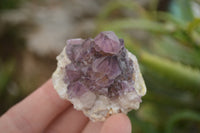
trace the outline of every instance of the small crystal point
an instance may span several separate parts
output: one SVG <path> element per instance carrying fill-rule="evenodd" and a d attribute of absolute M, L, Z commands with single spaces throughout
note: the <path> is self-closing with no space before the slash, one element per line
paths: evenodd
<path fill-rule="evenodd" d="M 110 31 L 104 31 L 106 32 L 101 32 L 100 34 L 95 37 L 94 41 L 96 46 L 95 48 L 97 51 L 101 51 L 100 50 L 106 53 L 114 54 L 114 55 L 118 54 L 122 47 L 123 47 L 120 42 L 118 38 L 115 34 L 114 32 Z"/>

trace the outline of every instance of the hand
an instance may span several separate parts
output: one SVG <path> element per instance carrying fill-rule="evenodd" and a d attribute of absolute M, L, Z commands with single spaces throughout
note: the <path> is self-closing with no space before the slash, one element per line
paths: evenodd
<path fill-rule="evenodd" d="M 86 133 L 131 133 L 131 126 L 130 121 L 127 116 L 123 114 L 119 114 L 111 116 L 104 122 L 93 122 L 89 121 L 87 117 L 80 111 L 75 110 L 70 102 L 66 100 L 62 100 L 57 94 L 53 88 L 52 81 L 48 80 L 43 86 L 39 88 L 29 96 L 19 103 L 8 110 L 5 114 L 0 117 L 0 131 L 3 133 L 44 133 L 42 132 L 49 133 L 81 133 L 79 132 Z"/>

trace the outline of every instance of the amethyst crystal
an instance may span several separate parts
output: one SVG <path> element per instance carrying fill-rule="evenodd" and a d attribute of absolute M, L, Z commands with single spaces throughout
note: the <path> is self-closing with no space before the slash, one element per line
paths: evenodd
<path fill-rule="evenodd" d="M 71 39 L 67 41 L 67 45 L 57 58 L 58 62 L 56 71 L 53 74 L 52 78 L 55 89 L 61 98 L 69 100 L 73 104 L 75 109 L 82 110 L 84 114 L 94 121 L 102 121 L 111 115 L 121 112 L 126 114 L 128 112 L 133 109 L 138 109 L 141 101 L 141 96 L 145 95 L 146 91 L 146 87 L 143 80 L 136 57 L 127 50 L 125 48 L 123 39 L 118 39 L 114 32 L 106 31 L 102 32 L 93 39 L 92 38 L 86 39 Z"/>
<path fill-rule="evenodd" d="M 106 96 L 110 98 L 115 98 L 122 94 L 126 91 L 132 91 L 134 90 L 133 86 L 134 82 L 132 78 L 134 70 L 133 69 L 133 64 L 132 60 L 128 57 L 126 49 L 124 47 L 124 43 L 123 39 L 119 39 L 114 33 L 115 32 L 107 31 L 99 34 L 94 40 L 92 39 L 83 40 L 81 39 L 73 39 L 69 40 L 66 49 L 66 54 L 72 62 L 65 67 L 66 76 L 64 81 L 68 83 L 68 94 L 70 94 L 70 97 L 79 97 L 83 94 L 88 91 L 92 91 L 93 93 Z M 126 82 L 126 85 L 123 83 Z"/>
<path fill-rule="evenodd" d="M 95 47 L 96 51 L 101 51 L 107 53 L 109 53 L 115 55 L 119 53 L 119 52 L 122 48 L 123 46 L 124 48 L 124 44 L 120 42 L 120 41 L 117 36 L 116 36 L 114 32 L 110 31 L 106 31 L 104 32 L 103 32 L 96 36 L 94 40 L 95 42 Z"/>

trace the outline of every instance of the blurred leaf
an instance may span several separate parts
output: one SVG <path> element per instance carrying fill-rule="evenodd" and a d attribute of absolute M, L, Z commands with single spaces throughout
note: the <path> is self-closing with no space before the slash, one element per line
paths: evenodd
<path fill-rule="evenodd" d="M 165 36 L 163 37 L 159 37 L 161 38 L 155 37 L 155 39 L 153 41 L 153 51 L 159 55 L 169 58 L 175 61 L 182 62 L 182 63 L 190 65 L 196 67 L 200 68 L 200 52 L 195 49 L 189 48 L 185 46 L 181 45 L 180 44 L 180 43 L 173 39 L 169 36 Z"/>
<path fill-rule="evenodd" d="M 192 31 L 194 31 L 199 25 L 200 27 L 200 18 L 196 18 L 188 24 L 187 29 L 188 33 L 192 33 Z"/>
<path fill-rule="evenodd" d="M 123 8 L 127 10 L 127 9 L 133 12 L 136 12 L 137 10 L 137 14 L 139 11 L 139 15 L 145 17 L 145 18 L 149 16 L 148 15 L 146 12 L 146 10 L 145 10 L 138 4 L 133 1 L 129 0 L 113 0 L 111 1 L 103 8 L 101 13 L 100 13 L 98 17 L 98 21 L 100 21 L 104 20 L 110 16 L 113 11 L 119 9 L 123 9 Z"/>
<path fill-rule="evenodd" d="M 199 49 L 199 47 L 196 43 L 194 39 L 193 41 L 193 38 L 189 35 L 185 29 L 180 29 L 178 30 L 171 35 L 171 37 L 177 40 L 177 42 L 178 40 L 180 44 L 188 47 L 193 48 Z"/>
<path fill-rule="evenodd" d="M 169 34 L 173 32 L 173 31 L 177 28 L 172 26 L 174 25 L 169 25 L 153 21 L 146 19 L 121 19 L 119 20 L 118 20 L 110 22 L 106 22 L 102 23 L 100 29 L 103 30 L 113 30 L 117 31 L 125 29 L 131 30 L 136 29 L 140 29 L 149 31 L 157 33 L 162 33 Z"/>
<path fill-rule="evenodd" d="M 161 11 L 157 12 L 157 19 L 161 21 L 164 21 L 166 23 L 171 23 L 175 25 L 177 25 L 175 26 L 179 29 L 180 28 L 184 29 L 187 23 L 179 19 L 173 15 L 166 12 L 162 12 Z"/>
<path fill-rule="evenodd" d="M 171 116 L 167 122 L 166 124 L 166 128 L 165 132 L 168 133 L 172 133 L 173 131 L 173 129 L 176 123 L 182 120 L 192 120 L 200 122 L 200 114 L 192 111 L 180 111 L 182 112 L 178 112 Z"/>
<path fill-rule="evenodd" d="M 197 46 L 200 47 L 200 30 L 199 32 L 200 28 L 200 19 L 198 18 L 196 18 L 188 24 L 186 31 L 187 31 L 189 36 L 193 39 Z"/>
<path fill-rule="evenodd" d="M 183 65 L 179 63 L 168 60 L 167 59 L 158 57 L 159 56 L 152 55 L 146 52 L 143 52 L 140 57 L 140 61 L 145 65 L 155 70 L 155 72 L 159 73 L 166 77 L 166 79 L 172 81 L 179 86 L 189 90 L 194 91 L 200 92 L 200 74 L 199 70 L 195 69 L 192 69 L 191 67 Z"/>

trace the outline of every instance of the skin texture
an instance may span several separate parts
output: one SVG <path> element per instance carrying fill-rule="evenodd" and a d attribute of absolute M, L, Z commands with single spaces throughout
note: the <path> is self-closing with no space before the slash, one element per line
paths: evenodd
<path fill-rule="evenodd" d="M 131 124 L 129 119 L 126 115 L 122 114 L 117 114 L 110 117 L 104 122 L 93 122 L 89 121 L 87 117 L 85 117 L 83 113 L 74 109 L 70 102 L 66 100 L 62 100 L 57 94 L 54 89 L 51 80 L 49 80 L 29 96 L 8 110 L 5 114 L 0 117 L 0 131 L 4 133 L 131 133 Z"/>

